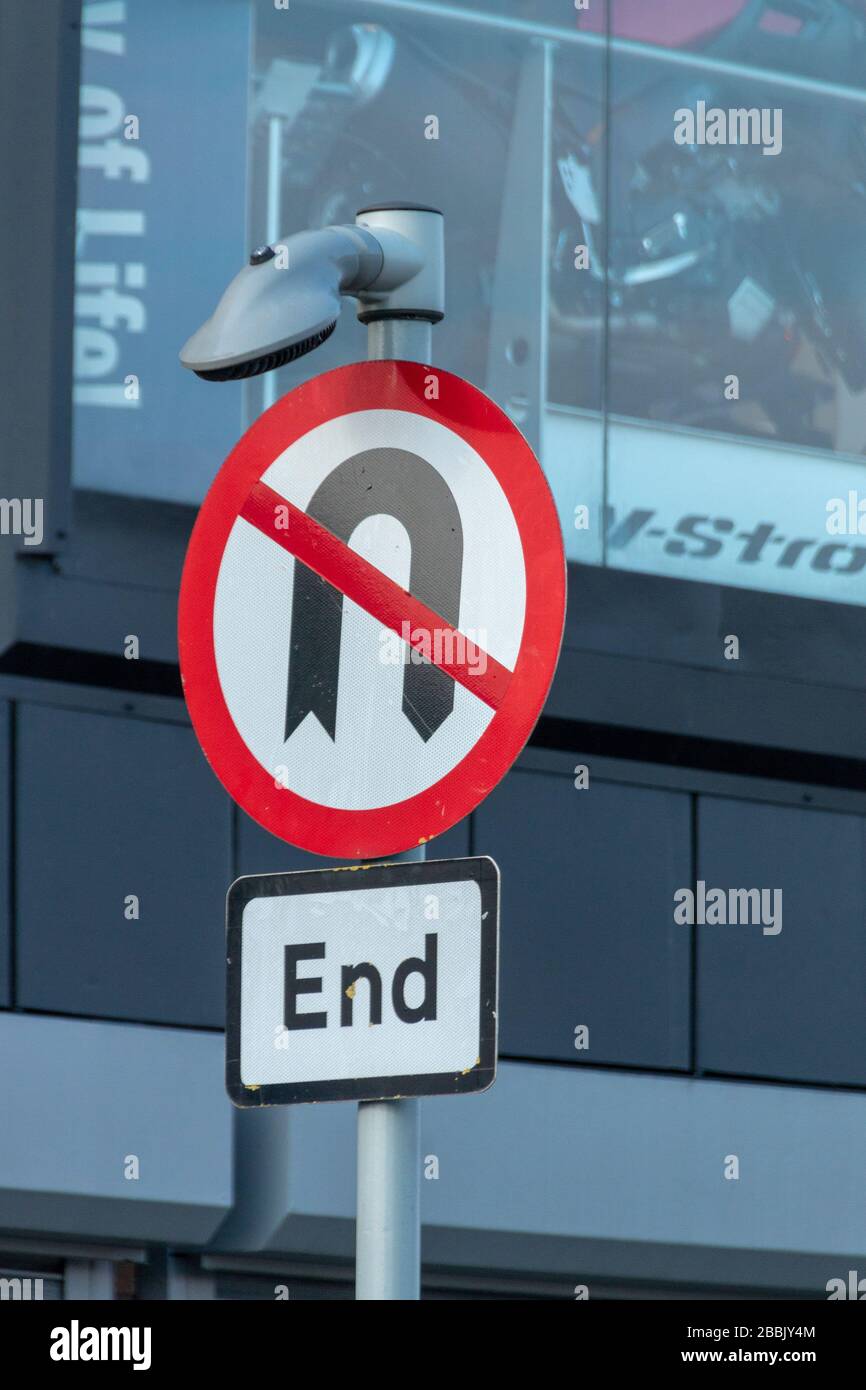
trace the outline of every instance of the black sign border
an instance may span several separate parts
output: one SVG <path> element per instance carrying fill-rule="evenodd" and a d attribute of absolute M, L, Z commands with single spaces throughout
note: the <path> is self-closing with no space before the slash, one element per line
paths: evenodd
<path fill-rule="evenodd" d="M 226 903 L 227 967 L 226 1090 L 235 1107 L 244 1108 L 315 1102 L 390 1100 L 416 1096 L 451 1095 L 480 1092 L 492 1085 L 496 1075 L 498 1020 L 499 872 L 495 861 L 486 855 L 464 858 L 395 862 L 241 877 L 229 887 Z M 252 1086 L 243 1084 L 240 1073 L 242 925 L 244 907 L 255 898 L 357 890 L 360 886 L 372 888 L 469 881 L 478 884 L 481 901 L 481 942 L 479 1063 L 467 1073 L 437 1073 Z"/>

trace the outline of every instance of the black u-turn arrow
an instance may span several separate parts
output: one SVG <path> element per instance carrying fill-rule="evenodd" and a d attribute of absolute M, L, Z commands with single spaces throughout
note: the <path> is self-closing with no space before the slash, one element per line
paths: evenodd
<path fill-rule="evenodd" d="M 340 463 L 318 487 L 305 511 L 347 544 L 361 521 L 381 513 L 395 517 L 408 532 L 411 548 L 409 591 L 452 627 L 458 626 L 463 556 L 463 531 L 456 500 L 441 474 L 419 455 L 402 449 L 382 448 L 363 451 Z M 343 594 L 300 562 L 295 562 L 285 735 L 287 740 L 310 711 L 314 714 L 331 738 L 335 740 L 343 605 Z M 404 666 L 402 710 L 425 743 L 454 709 L 454 680 L 436 666 L 426 662 Z"/>

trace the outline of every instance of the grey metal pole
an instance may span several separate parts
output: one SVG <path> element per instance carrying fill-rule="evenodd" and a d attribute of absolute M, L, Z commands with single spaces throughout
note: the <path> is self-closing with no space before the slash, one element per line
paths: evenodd
<path fill-rule="evenodd" d="M 398 1100 L 360 1102 L 358 1118 L 356 1250 L 356 1300 L 418 1300 L 420 1296 L 420 1102 L 413 1098 Z"/>
<path fill-rule="evenodd" d="M 372 321 L 368 326 L 368 356 L 369 360 L 397 359 L 414 361 L 429 364 L 432 354 L 432 325 L 428 321 L 392 318 Z"/>
<path fill-rule="evenodd" d="M 356 1268 L 356 1300 L 419 1300 L 420 1292 L 420 1101 L 408 1099 L 360 1103 L 358 1110 L 357 1149 Z M 368 359 L 401 359 L 429 363 L 432 352 L 432 327 L 429 322 L 400 319 L 377 320 L 368 325 Z M 420 860 L 427 856 L 424 845 L 390 857 L 390 862 Z"/>
<path fill-rule="evenodd" d="M 284 122 L 282 116 L 271 114 L 268 120 L 267 151 L 267 194 L 265 240 L 270 245 L 277 243 L 281 235 L 282 215 L 282 160 L 284 129 Z M 262 411 L 267 410 L 277 400 L 278 371 L 271 371 L 262 377 Z"/>

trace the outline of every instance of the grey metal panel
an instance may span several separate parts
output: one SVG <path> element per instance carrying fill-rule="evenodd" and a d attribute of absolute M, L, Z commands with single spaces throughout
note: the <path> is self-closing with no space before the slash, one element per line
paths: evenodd
<path fill-rule="evenodd" d="M 66 678 L 45 678 L 32 675 L 26 676 L 0 675 L 0 698 L 52 707 L 59 707 L 98 713 L 127 715 L 190 727 L 189 718 L 183 701 L 171 696 L 155 693 L 145 693 L 127 688 L 113 689 L 94 684 L 73 682 L 70 671 Z"/>
<path fill-rule="evenodd" d="M 182 726 L 21 704 L 17 748 L 17 927 L 18 1003 L 25 1008 L 85 1015 L 215 1027 L 223 1026 L 225 895 L 230 878 L 230 803 L 201 756 L 192 732 Z M 125 900 L 130 894 L 139 897 L 139 920 L 125 919 Z"/>
<path fill-rule="evenodd" d="M 572 777 L 514 770 L 477 811 L 474 852 L 493 855 L 502 873 L 502 899 L 500 1051 L 505 1055 L 671 1068 L 689 1067 L 690 982 L 690 932 L 673 923 L 673 893 L 690 880 L 690 803 L 687 794 L 601 783 L 590 776 L 590 788 L 576 791 Z M 589 1026 L 589 1050 L 575 1050 L 575 1027 Z"/>
<path fill-rule="evenodd" d="M 610 756 L 594 751 L 590 754 L 575 741 L 575 751 L 565 752 L 557 748 L 530 745 L 521 756 L 520 767 L 540 771 L 567 771 L 577 763 L 589 764 L 600 780 L 737 798 L 784 805 L 806 806 L 866 816 L 866 784 L 860 789 L 774 778 L 768 774 L 752 776 L 730 771 L 690 766 L 686 763 L 653 761 L 650 757 L 636 758 L 619 745 L 621 751 Z M 754 750 L 740 748 L 744 763 L 755 765 Z M 615 749 L 619 741 L 614 729 L 612 742 Z"/>
<path fill-rule="evenodd" d="M 862 1158 L 866 1142 L 866 1097 L 854 1093 L 505 1062 L 493 1087 L 481 1096 L 427 1100 L 422 1103 L 422 1155 L 439 1157 L 439 1179 L 421 1182 L 425 1258 L 447 1266 L 560 1273 L 573 1284 L 589 1281 L 591 1297 L 613 1279 L 796 1289 L 824 1298 L 826 1279 L 846 1274 L 866 1245 L 866 1213 L 862 1201 Z M 296 1106 L 274 1115 L 257 1114 L 257 1184 L 239 1182 L 231 1232 L 226 1248 L 350 1257 L 355 1206 L 354 1163 L 354 1106 Z M 724 1179 L 725 1157 L 734 1152 L 740 1157 L 740 1180 Z M 212 1248 L 224 1248 L 220 1231 Z"/>
<path fill-rule="evenodd" d="M 0 700 L 0 1008 L 8 1008 L 12 1002 L 12 991 L 11 884 L 9 856 L 10 836 L 10 757 L 11 711 L 8 702 Z"/>
<path fill-rule="evenodd" d="M 80 654 L 79 661 L 86 668 L 88 651 L 96 651 L 122 657 L 125 637 L 131 633 L 139 638 L 141 659 L 177 663 L 177 592 L 126 585 L 95 583 L 88 579 L 67 578 L 34 561 L 19 560 L 19 634 L 29 642 L 52 647 L 71 648 Z"/>
<path fill-rule="evenodd" d="M 777 935 L 765 934 L 761 925 L 697 925 L 698 993 L 698 1062 L 704 1070 L 808 1081 L 866 1086 L 866 930 L 862 908 L 866 894 L 866 821 L 861 817 L 703 797 L 698 802 L 698 870 L 707 887 L 782 889 L 782 929 Z"/>
<path fill-rule="evenodd" d="M 553 1237 L 563 1235 L 800 1252 L 847 1252 L 866 1248 L 866 1210 L 862 1201 L 862 1161 L 866 1139 L 866 1098 L 858 1095 L 749 1084 L 522 1065 L 504 1067 L 500 1081 L 475 1104 L 435 1099 L 425 1102 L 422 1153 L 439 1153 L 441 1166 L 454 1180 L 425 1183 L 425 1221 L 503 1229 L 520 1228 Z M 734 1152 L 740 1157 L 740 1180 L 724 1179 L 725 1157 Z"/>
<path fill-rule="evenodd" d="M 736 669 L 737 662 L 725 663 L 727 669 L 716 672 L 637 656 L 564 648 L 545 711 L 547 715 L 639 730 L 652 730 L 751 745 L 866 760 L 866 726 L 862 718 L 862 691 L 787 679 L 781 680 Z M 753 629 L 751 640 L 762 645 L 769 640 L 770 625 Z M 582 605 L 589 601 L 583 592 L 571 586 L 569 603 Z M 804 629 L 805 642 L 811 629 Z M 780 605 L 786 600 L 773 596 Z"/>
<path fill-rule="evenodd" d="M 777 594 L 762 593 L 580 565 L 569 565 L 569 601 L 563 653 L 544 713 L 568 719 L 849 758 L 866 759 L 866 736 L 860 692 L 866 679 L 866 609 L 853 605 L 837 605 Z M 733 663 L 723 659 L 723 637 L 730 632 L 741 635 L 741 658 Z"/>
<path fill-rule="evenodd" d="M 174 1245 L 207 1242 L 230 1206 L 232 1187 L 231 1107 L 222 1087 L 223 1045 L 221 1036 L 197 1032 L 8 1013 L 0 1015 L 0 1114 L 0 1226 L 10 1231 L 45 1232 L 108 1240 L 166 1241 Z M 138 1180 L 123 1176 L 128 1155 L 139 1158 Z"/>
<path fill-rule="evenodd" d="M 866 609 L 856 604 L 832 602 L 584 565 L 569 566 L 574 601 L 568 607 L 565 646 L 641 660 L 680 664 L 737 682 L 744 675 L 777 684 L 789 681 L 811 685 L 819 668 L 830 685 L 851 690 L 861 689 L 866 681 Z M 723 659 L 724 634 L 740 634 L 740 656 L 735 663 Z"/>
<path fill-rule="evenodd" d="M 324 869 L 332 866 L 333 862 L 330 858 L 308 853 L 280 840 L 259 826 L 241 810 L 237 808 L 237 875 L 264 873 L 290 872 L 303 869 Z M 427 857 L 433 859 L 464 857 L 470 854 L 468 818 L 427 845 Z"/>
<path fill-rule="evenodd" d="M 0 147 L 0 184 L 15 211 L 0 222 L 0 358 L 4 365 L 3 391 L 0 395 L 0 495 L 39 498 L 45 503 L 44 553 L 56 549 L 67 529 L 70 460 L 75 200 L 76 195 L 79 33 L 79 0 L 46 0 L 37 6 L 18 0 L 0 4 L 0 127 L 9 134 Z M 22 545 L 8 537 L 1 549 L 7 554 Z"/>
<path fill-rule="evenodd" d="M 73 531 L 60 563 L 60 572 L 65 578 L 94 580 L 105 585 L 130 585 L 149 590 L 165 590 L 177 594 L 185 552 L 197 510 L 191 506 L 78 489 L 73 492 Z"/>
<path fill-rule="evenodd" d="M 28 548 L 12 534 L 0 539 L 0 654 L 15 641 L 19 626 L 15 586 L 22 572 L 15 553 L 27 554 L 32 571 L 35 555 L 46 556 L 62 548 L 67 529 L 71 440 L 74 266 L 73 261 L 77 152 L 79 0 L 47 0 L 38 7 L 21 0 L 0 4 L 0 127 L 10 135 L 0 144 L 0 184 L 15 212 L 0 219 L 0 359 L 3 363 L 3 389 L 0 393 L 0 496 L 43 501 L 44 538 L 41 545 Z"/>

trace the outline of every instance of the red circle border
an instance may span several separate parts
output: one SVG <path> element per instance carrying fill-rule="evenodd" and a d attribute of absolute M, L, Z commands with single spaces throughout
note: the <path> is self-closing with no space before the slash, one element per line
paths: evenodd
<path fill-rule="evenodd" d="M 423 844 L 469 814 L 503 777 L 526 744 L 543 706 L 554 675 L 565 625 L 566 566 L 559 520 L 549 485 L 529 445 L 506 414 L 477 388 L 445 370 L 407 361 L 368 361 L 347 365 L 316 377 L 280 399 L 253 423 L 226 459 L 203 502 L 190 539 L 180 587 L 178 645 L 184 693 L 193 726 L 208 762 L 228 793 L 256 821 L 273 834 L 305 850 L 342 859 L 376 859 Z M 243 742 L 223 698 L 214 652 L 213 613 L 217 579 L 226 541 L 252 486 L 287 447 L 328 419 L 370 409 L 397 409 L 423 415 L 452 429 L 483 458 L 507 496 L 520 535 L 526 570 L 526 605 L 520 651 L 504 699 L 478 742 L 464 759 L 428 789 L 393 805 L 363 811 L 324 807 L 276 784 Z M 438 400 L 426 399 L 430 376 L 438 378 Z"/>

